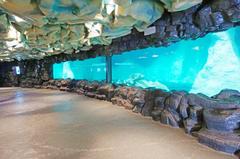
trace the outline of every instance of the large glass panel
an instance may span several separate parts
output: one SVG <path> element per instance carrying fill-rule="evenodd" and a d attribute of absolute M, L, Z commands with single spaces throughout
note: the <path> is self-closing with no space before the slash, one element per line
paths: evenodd
<path fill-rule="evenodd" d="M 91 81 L 94 80 L 105 80 L 106 72 L 106 68 L 105 57 L 97 57 L 99 58 L 90 59 L 82 61 L 69 61 L 56 64 L 53 65 L 53 75 L 54 79 L 86 79 Z"/>
<path fill-rule="evenodd" d="M 217 93 L 222 89 L 229 88 L 240 90 L 240 28 L 234 28 L 224 32 L 210 34 L 197 40 L 179 42 L 168 47 L 150 48 L 128 52 L 123 53 L 122 55 L 117 55 L 113 56 L 113 83 L 126 84 L 130 86 L 136 86 L 145 88 L 150 87 L 159 88 L 169 90 L 184 90 L 195 93 L 201 92 L 209 95 L 213 95 Z"/>

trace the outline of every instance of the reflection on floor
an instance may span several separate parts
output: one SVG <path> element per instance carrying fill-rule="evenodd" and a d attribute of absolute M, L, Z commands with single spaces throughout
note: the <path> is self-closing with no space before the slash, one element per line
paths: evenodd
<path fill-rule="evenodd" d="M 235 157 L 217 152 L 197 143 L 195 139 L 183 133 L 181 129 L 176 129 L 164 126 L 119 107 L 114 106 L 110 103 L 96 100 L 74 94 L 56 91 L 48 90 L 22 89 L 18 88 L 0 88 L 0 159 L 26 159 L 31 158 L 46 159 L 50 158 L 83 159 L 155 159 L 231 159 Z"/>

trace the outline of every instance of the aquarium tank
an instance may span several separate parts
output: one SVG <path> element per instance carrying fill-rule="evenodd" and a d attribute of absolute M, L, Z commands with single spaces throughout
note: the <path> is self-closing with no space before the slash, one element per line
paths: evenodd
<path fill-rule="evenodd" d="M 207 36 L 194 40 L 182 41 L 167 47 L 149 48 L 125 52 L 119 55 L 114 55 L 112 58 L 112 75 L 113 83 L 144 88 L 152 88 L 168 90 L 183 90 L 194 93 L 202 93 L 211 96 L 226 88 L 240 90 L 240 43 L 239 39 L 240 35 L 240 27 L 221 32 L 208 34 Z M 63 78 L 97 80 L 101 80 L 105 79 L 105 62 L 104 58 L 97 58 L 81 61 L 65 62 L 54 65 L 54 78 L 57 79 Z"/>
<path fill-rule="evenodd" d="M 106 66 L 105 57 L 96 57 L 98 58 L 89 59 L 82 61 L 68 61 L 60 63 L 57 63 L 53 65 L 53 78 L 56 79 L 74 79 L 78 80 L 82 79 L 91 80 L 89 81 L 97 80 L 102 81 L 100 80 L 105 80 L 106 74 Z"/>

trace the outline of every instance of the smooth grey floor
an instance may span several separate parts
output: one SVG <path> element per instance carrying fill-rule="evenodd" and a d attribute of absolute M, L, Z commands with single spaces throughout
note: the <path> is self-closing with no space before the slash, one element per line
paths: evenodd
<path fill-rule="evenodd" d="M 229 155 L 217 152 L 199 144 L 196 139 L 184 133 L 182 129 L 176 129 L 165 126 L 127 110 L 104 101 L 100 101 L 75 94 L 49 90 L 24 89 L 16 88 L 0 88 L 0 159 L 96 159 L 231 159 L 235 157 Z"/>

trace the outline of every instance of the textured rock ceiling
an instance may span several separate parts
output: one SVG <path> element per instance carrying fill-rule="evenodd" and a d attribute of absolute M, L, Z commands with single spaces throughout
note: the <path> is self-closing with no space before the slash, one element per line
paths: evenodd
<path fill-rule="evenodd" d="M 96 44 L 105 45 L 111 44 L 112 39 L 130 34 L 132 29 L 135 28 L 139 31 L 143 31 L 150 25 L 162 16 L 165 9 L 171 12 L 184 10 L 202 2 L 202 0 L 0 0 L 0 61 L 10 61 L 14 59 L 20 60 L 25 59 L 40 59 L 46 56 L 62 53 L 71 53 L 75 50 L 87 50 L 91 49 L 91 46 Z"/>

